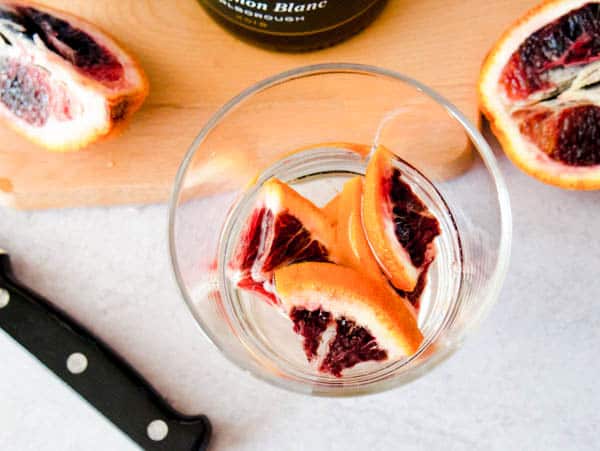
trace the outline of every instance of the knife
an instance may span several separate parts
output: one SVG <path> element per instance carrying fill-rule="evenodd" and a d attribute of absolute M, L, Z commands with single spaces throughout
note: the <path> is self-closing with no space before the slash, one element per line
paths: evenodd
<path fill-rule="evenodd" d="M 211 436 L 211 425 L 206 415 L 192 416 L 182 415 L 175 410 L 122 358 L 100 340 L 54 305 L 19 282 L 13 274 L 8 253 L 0 248 L 0 327 L 6 332 L 145 450 L 153 451 L 206 450 Z"/>

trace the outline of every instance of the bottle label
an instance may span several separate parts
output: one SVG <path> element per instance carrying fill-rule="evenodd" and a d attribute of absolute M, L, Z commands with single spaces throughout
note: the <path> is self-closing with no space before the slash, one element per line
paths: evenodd
<path fill-rule="evenodd" d="M 200 0 L 202 4 L 218 15 L 235 24 L 249 29 L 267 34 L 280 35 L 303 35 L 332 29 L 360 15 L 380 0 L 298 0 L 294 1 L 250 0 Z"/>

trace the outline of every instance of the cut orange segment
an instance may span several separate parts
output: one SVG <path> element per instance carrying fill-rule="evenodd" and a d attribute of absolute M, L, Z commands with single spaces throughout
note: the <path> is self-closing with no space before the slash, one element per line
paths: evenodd
<path fill-rule="evenodd" d="M 363 177 L 357 176 L 346 183 L 339 197 L 337 213 L 336 230 L 336 240 L 332 252 L 332 260 L 336 262 L 353 268 L 361 272 L 365 276 L 371 278 L 376 283 L 389 290 L 390 302 L 404 302 L 412 314 L 417 315 L 414 307 L 405 298 L 394 291 L 390 285 L 372 251 L 366 238 L 362 221 Z"/>
<path fill-rule="evenodd" d="M 271 301 L 276 303 L 276 298 L 273 293 L 272 280 L 273 271 L 280 266 L 305 261 L 327 261 L 334 238 L 334 232 L 329 220 L 319 208 L 287 185 L 276 179 L 271 179 L 265 183 L 256 205 L 252 212 L 242 233 L 233 259 L 230 266 L 239 287 L 261 294 Z"/>
<path fill-rule="evenodd" d="M 367 168 L 364 185 L 364 192 L 362 210 L 362 219 L 367 239 L 380 266 L 394 287 L 405 292 L 411 292 L 417 287 L 420 277 L 424 277 L 429 266 L 435 257 L 435 248 L 434 239 L 441 233 L 438 221 L 402 178 L 400 170 L 393 165 L 394 155 L 381 146 L 373 154 Z"/>
<path fill-rule="evenodd" d="M 491 50 L 482 67 L 479 84 L 479 93 L 481 108 L 509 158 L 525 172 L 544 182 L 569 189 L 600 189 L 600 3 L 577 0 L 547 0 L 528 12 L 508 29 Z"/>
<path fill-rule="evenodd" d="M 365 361 L 379 361 L 397 358 L 415 353 L 421 345 L 423 338 L 415 318 L 403 304 L 390 302 L 388 290 L 364 276 L 354 269 L 330 263 L 314 262 L 304 262 L 276 269 L 274 279 L 276 292 L 284 307 L 294 322 L 296 332 L 304 336 L 305 350 L 309 358 L 313 358 L 320 343 L 322 334 L 328 325 L 336 323 L 336 335 L 329 344 L 327 353 L 319 366 L 321 371 L 340 376 L 343 370 Z"/>
<path fill-rule="evenodd" d="M 368 277 L 378 279 L 383 274 L 380 267 L 370 248 L 364 233 L 361 210 L 363 190 L 363 184 L 362 177 L 357 176 L 345 184 L 338 203 L 336 227 L 336 243 L 333 251 L 335 261 L 359 270 Z"/>

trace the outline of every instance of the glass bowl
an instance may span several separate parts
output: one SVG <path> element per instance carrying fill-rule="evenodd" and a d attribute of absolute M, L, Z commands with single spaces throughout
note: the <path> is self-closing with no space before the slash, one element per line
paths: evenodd
<path fill-rule="evenodd" d="M 376 67 L 353 64 L 322 64 L 295 69 L 266 79 L 244 91 L 220 108 L 202 129 L 179 167 L 169 209 L 169 244 L 174 273 L 184 299 L 203 332 L 228 359 L 258 378 L 287 389 L 314 395 L 345 396 L 376 392 L 401 385 L 425 374 L 459 348 L 465 337 L 478 325 L 498 296 L 509 261 L 512 222 L 508 193 L 492 151 L 475 126 L 447 100 L 419 82 L 401 74 Z M 304 358 L 300 338 L 293 333 L 291 323 L 280 310 L 235 289 L 228 270 L 238 237 L 263 183 L 275 175 L 321 206 L 340 190 L 345 180 L 356 174 L 364 174 L 369 151 L 381 143 L 400 157 L 396 163 L 415 191 L 440 220 L 443 239 L 437 239 L 438 254 L 430 269 L 428 287 L 423 295 L 418 320 L 425 341 L 413 356 L 383 363 L 363 363 L 344 372 L 342 378 L 321 373 Z"/>

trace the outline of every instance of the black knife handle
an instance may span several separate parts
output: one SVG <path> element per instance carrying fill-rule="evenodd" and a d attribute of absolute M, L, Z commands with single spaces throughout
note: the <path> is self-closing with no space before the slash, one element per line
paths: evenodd
<path fill-rule="evenodd" d="M 145 450 L 170 451 L 206 450 L 211 434 L 211 426 L 206 416 L 185 416 L 178 413 L 124 360 L 103 343 L 57 308 L 37 294 L 20 284 L 12 274 L 9 256 L 0 250 L 0 327 L 50 369 Z"/>

